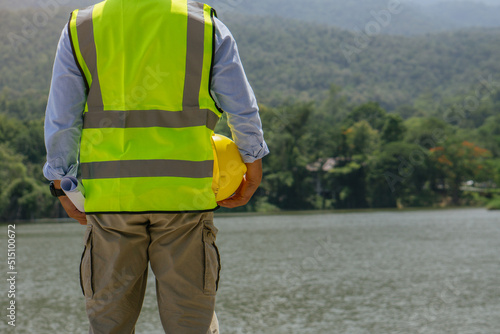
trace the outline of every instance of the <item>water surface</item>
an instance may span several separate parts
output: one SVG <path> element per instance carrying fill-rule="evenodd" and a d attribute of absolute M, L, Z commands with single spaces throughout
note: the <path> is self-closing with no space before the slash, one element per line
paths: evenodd
<path fill-rule="evenodd" d="M 500 333 L 500 213 L 481 209 L 369 212 L 308 215 L 303 214 L 233 217 L 216 217 L 216 224 L 219 229 L 218 242 L 223 266 L 216 308 L 221 325 L 221 333 L 267 333 L 271 334 L 290 333 L 432 333 L 491 334 Z M 76 223 L 30 224 L 17 224 L 17 325 L 14 332 L 6 323 L 6 297 L 2 297 L 2 313 L 1 333 L 87 333 L 87 322 L 79 282 L 78 266 L 82 249 L 83 228 Z M 154 293 L 154 276 L 150 274 L 146 297 L 136 333 L 162 334 Z M 2 272 L 7 276 L 6 247 L 0 254 Z M 6 245 L 7 226 L 2 224 L 2 245 Z"/>

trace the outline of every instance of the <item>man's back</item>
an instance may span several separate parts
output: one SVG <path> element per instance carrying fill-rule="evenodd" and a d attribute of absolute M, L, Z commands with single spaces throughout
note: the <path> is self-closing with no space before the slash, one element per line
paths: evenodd
<path fill-rule="evenodd" d="M 208 5 L 180 0 L 148 0 L 144 1 L 120 0 L 107 0 L 91 7 L 73 12 L 70 22 L 71 39 L 76 59 L 89 88 L 85 110 L 80 152 L 83 183 L 87 193 L 86 212 L 168 212 L 205 211 L 217 207 L 211 187 L 213 156 L 210 138 L 220 113 L 210 93 L 210 77 L 214 45 L 213 11 Z M 113 201 L 105 201 L 105 197 L 112 197 Z"/>

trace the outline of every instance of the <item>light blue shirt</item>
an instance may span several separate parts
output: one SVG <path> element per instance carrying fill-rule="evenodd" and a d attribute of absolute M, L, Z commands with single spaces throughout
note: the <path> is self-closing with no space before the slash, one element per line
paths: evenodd
<path fill-rule="evenodd" d="M 58 180 L 67 175 L 76 176 L 78 167 L 78 156 L 83 120 L 83 112 L 86 100 L 85 83 L 73 56 L 67 26 L 62 32 L 58 45 L 54 63 L 52 79 L 45 117 L 45 143 L 47 151 L 47 161 L 43 169 L 44 175 L 48 180 Z M 262 124 L 259 116 L 256 98 L 243 69 L 235 40 L 226 26 L 219 20 L 215 19 L 216 32 L 214 65 L 211 86 L 213 95 L 219 106 L 226 112 L 228 122 L 233 138 L 239 149 L 244 162 L 250 163 L 267 155 L 269 151 L 263 137 Z"/>

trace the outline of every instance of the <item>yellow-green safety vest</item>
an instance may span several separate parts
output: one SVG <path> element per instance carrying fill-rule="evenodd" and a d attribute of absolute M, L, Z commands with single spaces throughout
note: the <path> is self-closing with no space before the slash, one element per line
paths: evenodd
<path fill-rule="evenodd" d="M 205 4 L 183 0 L 107 0 L 85 9 L 73 11 L 68 25 L 74 56 L 87 86 L 87 100 L 85 105 L 80 150 L 81 174 L 86 196 L 85 209 L 87 213 L 122 213 L 193 212 L 214 210 L 217 206 L 212 188 L 213 158 L 211 136 L 221 113 L 210 93 L 210 85 L 214 48 L 214 10 Z"/>

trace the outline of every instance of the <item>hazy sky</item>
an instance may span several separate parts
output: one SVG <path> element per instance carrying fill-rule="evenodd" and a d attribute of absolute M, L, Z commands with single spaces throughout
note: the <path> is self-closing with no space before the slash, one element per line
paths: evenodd
<path fill-rule="evenodd" d="M 443 2 L 464 2 L 464 0 L 403 0 L 405 2 L 410 2 L 422 4 L 433 4 Z M 500 5 L 500 0 L 465 0 L 467 2 L 476 2 L 483 3 L 491 5 Z"/>

